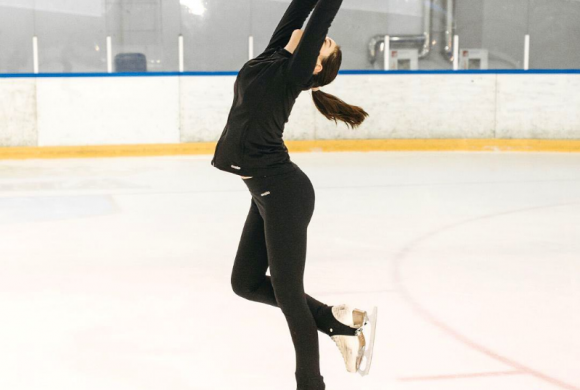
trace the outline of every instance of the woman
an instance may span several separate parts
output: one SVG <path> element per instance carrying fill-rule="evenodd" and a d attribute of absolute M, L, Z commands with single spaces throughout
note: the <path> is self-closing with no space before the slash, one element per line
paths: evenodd
<path fill-rule="evenodd" d="M 315 194 L 312 184 L 304 172 L 292 162 L 282 138 L 283 130 L 296 99 L 302 91 L 312 89 L 314 104 L 324 116 L 335 121 L 340 120 L 353 128 L 361 124 L 368 114 L 360 107 L 352 106 L 318 89 L 336 79 L 343 55 L 337 43 L 326 35 L 343 0 L 293 0 L 276 29 L 265 51 L 242 67 L 234 84 L 234 99 L 226 125 L 217 144 L 211 164 L 220 170 L 242 176 L 251 194 L 251 204 L 241 237 L 232 272 L 231 283 L 235 293 L 246 299 L 279 307 L 286 318 L 296 353 L 296 378 L 299 390 L 325 390 L 325 384 L 319 368 L 318 330 L 330 336 L 341 350 L 348 371 L 367 375 L 370 363 L 376 318 L 376 307 L 370 317 L 367 312 L 345 305 L 329 306 L 304 293 L 303 281 L 306 254 L 307 228 L 314 210 Z M 365 338 L 367 320 L 371 323 L 372 339 Z M 312 15 L 303 33 L 300 28 L 314 8 Z M 364 371 L 359 368 L 364 354 L 367 365 Z M 271 277 L 265 274 L 269 266 Z"/>

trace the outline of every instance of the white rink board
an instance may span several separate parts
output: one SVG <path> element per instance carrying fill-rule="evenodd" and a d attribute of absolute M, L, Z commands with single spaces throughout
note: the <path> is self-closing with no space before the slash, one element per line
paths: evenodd
<path fill-rule="evenodd" d="M 580 139 L 580 75 L 570 74 L 402 74 L 398 75 L 342 75 L 323 89 L 348 103 L 365 109 L 370 115 L 358 129 L 352 130 L 341 122 L 329 121 L 315 109 L 310 91 L 304 91 L 295 103 L 284 133 L 284 140 L 349 139 L 518 139 Z M 216 142 L 225 126 L 233 100 L 233 87 L 235 76 L 134 76 L 130 77 L 65 77 L 0 79 L 2 106 L 0 113 L 0 146 L 55 146 Z"/>
<path fill-rule="evenodd" d="M 541 138 L 564 139 L 580 139 L 580 77 L 576 74 L 554 74 L 552 75 L 498 75 L 497 92 L 497 138 Z"/>
<path fill-rule="evenodd" d="M 232 104 L 234 96 L 233 85 L 235 81 L 235 76 L 217 76 L 213 77 L 180 77 L 180 110 L 181 132 L 181 142 L 210 142 L 216 140 L 226 124 L 230 108 Z"/>
<path fill-rule="evenodd" d="M 36 108 L 36 84 L 34 79 L 0 79 L 0 146 L 37 146 Z"/>
<path fill-rule="evenodd" d="M 335 83 L 323 87 L 324 91 L 340 98 L 349 104 L 361 107 L 370 114 L 359 129 L 352 131 L 340 121 L 337 129 L 334 121 L 329 121 L 316 110 L 315 121 L 317 139 L 361 139 L 393 138 L 397 139 L 438 138 L 493 138 L 495 117 L 495 74 L 436 75 L 432 74 L 418 74 L 416 75 L 358 75 L 340 76 Z"/>
<path fill-rule="evenodd" d="M 114 144 L 136 144 L 179 143 L 179 137 L 179 86 L 177 77 L 90 77 L 88 78 L 41 78 L 37 80 L 39 146 L 97 145 Z"/>

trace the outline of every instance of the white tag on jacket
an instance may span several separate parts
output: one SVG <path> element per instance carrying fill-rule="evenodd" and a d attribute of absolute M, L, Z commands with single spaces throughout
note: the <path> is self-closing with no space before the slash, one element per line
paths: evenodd
<path fill-rule="evenodd" d="M 265 196 L 270 194 L 270 192 L 268 191 L 265 192 L 261 194 L 261 196 Z"/>

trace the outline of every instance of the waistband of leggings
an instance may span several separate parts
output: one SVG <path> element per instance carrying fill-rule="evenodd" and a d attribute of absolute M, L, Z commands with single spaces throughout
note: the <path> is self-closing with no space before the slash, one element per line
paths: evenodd
<path fill-rule="evenodd" d="M 281 180 L 285 180 L 289 177 L 302 173 L 302 171 L 296 164 L 294 168 L 295 169 L 274 175 L 262 176 L 255 176 L 251 178 L 247 179 L 241 179 L 251 191 L 261 189 L 265 183 L 271 184 L 277 182 Z"/>

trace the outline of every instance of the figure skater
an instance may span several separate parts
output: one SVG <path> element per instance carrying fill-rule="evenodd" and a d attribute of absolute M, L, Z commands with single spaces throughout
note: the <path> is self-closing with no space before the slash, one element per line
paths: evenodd
<path fill-rule="evenodd" d="M 293 0 L 278 25 L 265 51 L 257 57 L 245 63 L 234 82 L 234 98 L 226 125 L 218 141 L 211 164 L 218 169 L 241 176 L 251 195 L 251 204 L 241 236 L 232 271 L 231 280 L 233 291 L 241 297 L 280 308 L 288 324 L 296 355 L 296 367 L 295 374 L 298 390 L 325 390 L 325 383 L 320 373 L 318 330 L 331 337 L 343 355 L 347 371 L 364 375 L 368 374 L 374 341 L 377 307 L 371 313 L 346 305 L 328 306 L 305 293 L 303 283 L 307 243 L 307 229 L 314 210 L 315 196 L 313 186 L 308 177 L 290 158 L 282 137 L 284 128 L 296 99 L 302 91 L 312 90 L 313 101 L 320 113 L 330 120 L 341 120 L 353 129 L 362 123 L 368 114 L 362 108 L 350 105 L 332 95 L 322 92 L 319 88 L 332 82 L 337 76 L 342 60 L 341 47 L 327 34 L 343 0 Z M 311 11 L 311 17 L 304 31 L 300 30 Z M 269 266 L 271 277 L 265 274 Z M 360 368 L 364 357 L 365 369 Z"/>

